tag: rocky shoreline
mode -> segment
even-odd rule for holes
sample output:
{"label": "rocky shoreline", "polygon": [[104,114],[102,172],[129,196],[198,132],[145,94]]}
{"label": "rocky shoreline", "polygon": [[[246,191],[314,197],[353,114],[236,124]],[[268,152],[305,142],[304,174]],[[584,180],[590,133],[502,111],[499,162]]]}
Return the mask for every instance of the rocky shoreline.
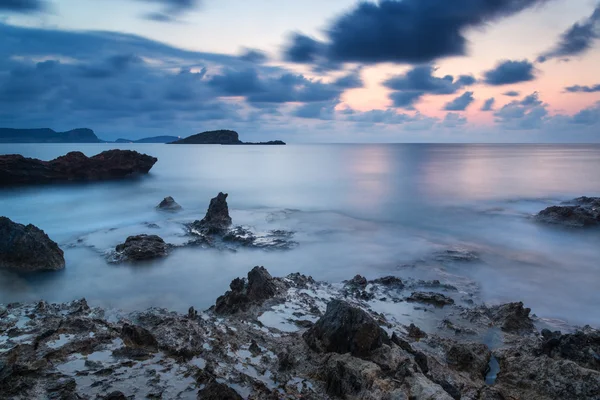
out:
{"label": "rocky shoreline", "polygon": [[[600,395],[600,332],[589,327],[565,334],[539,329],[541,324],[522,303],[511,303],[492,307],[481,304],[466,305],[461,299],[469,294],[456,292],[442,282],[405,281],[392,277],[369,281],[359,276],[340,284],[319,283],[301,273],[274,279],[265,268],[255,266],[245,278],[232,281],[231,290],[218,298],[214,306],[202,313],[192,308],[184,315],[157,308],[126,314],[116,311],[89,307],[84,299],[65,304],[10,304],[0,307],[0,399],[50,398],[55,399],[187,399],[495,399],[597,399]],[[418,310],[433,324],[408,325],[402,316],[409,309]],[[442,306],[426,301],[429,291],[454,300]]]}

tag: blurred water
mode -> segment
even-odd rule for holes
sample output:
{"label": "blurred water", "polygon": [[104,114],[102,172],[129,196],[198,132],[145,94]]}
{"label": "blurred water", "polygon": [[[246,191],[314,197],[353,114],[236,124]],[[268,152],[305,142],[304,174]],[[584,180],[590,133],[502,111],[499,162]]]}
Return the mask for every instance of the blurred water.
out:
{"label": "blurred water", "polygon": [[[75,149],[91,155],[110,148],[130,148],[158,157],[159,161],[147,177],[128,181],[0,189],[0,213],[22,223],[32,223],[43,229],[64,248],[68,266],[63,272],[21,276],[3,272],[0,276],[0,303],[37,300],[64,301],[85,296],[91,304],[129,309],[159,306],[184,311],[191,305],[204,309],[226,290],[231,279],[245,274],[253,265],[264,265],[274,276],[299,271],[319,279],[339,281],[360,273],[370,278],[389,274],[454,280],[459,284],[466,279],[478,282],[482,299],[491,302],[522,300],[539,316],[562,319],[572,323],[600,326],[600,253],[600,232],[569,230],[537,225],[528,217],[548,205],[583,195],[600,196],[600,145],[299,145],[277,146],[193,146],[110,144],[1,144],[0,152],[50,159]],[[234,223],[253,226],[256,230],[293,229],[300,246],[288,252],[243,251],[225,252],[189,248],[175,251],[168,258],[144,265],[107,265],[103,254],[132,234],[157,233],[172,242],[181,241],[182,223],[203,217],[210,198],[220,191],[228,192]],[[433,252],[458,246],[479,251],[482,263],[436,263],[429,258]],[[153,207],[170,194],[184,207],[184,212],[172,215],[156,211]],[[149,229],[144,223],[157,223],[161,229]]]}

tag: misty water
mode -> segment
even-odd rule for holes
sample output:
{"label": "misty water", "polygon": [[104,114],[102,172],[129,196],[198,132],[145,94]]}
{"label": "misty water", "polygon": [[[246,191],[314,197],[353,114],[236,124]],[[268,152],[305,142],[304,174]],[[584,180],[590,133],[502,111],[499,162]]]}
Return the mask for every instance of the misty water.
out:
{"label": "misty water", "polygon": [[[360,273],[370,279],[386,275],[443,280],[464,288],[477,288],[480,299],[492,303],[522,300],[540,317],[600,327],[600,231],[567,229],[535,223],[530,216],[549,205],[583,195],[600,196],[600,145],[299,145],[277,146],[205,146],[82,144],[22,144],[0,146],[0,153],[16,153],[47,160],[77,149],[89,155],[111,148],[133,149],[159,158],[149,175],[138,179],[114,182],[23,187],[0,190],[0,213],[18,222],[38,225],[64,249],[67,264],[64,271],[23,276],[4,271],[0,273],[0,303],[40,300],[59,302],[85,297],[91,305],[133,310],[156,306],[184,312],[191,305],[201,309],[208,308],[236,276],[244,276],[254,265],[263,265],[276,277],[296,271],[336,283]],[[195,248],[178,249],[164,259],[140,265],[108,264],[105,254],[132,234],[156,233],[172,244],[185,243],[183,224],[203,217],[209,202],[220,191],[226,192],[235,225],[247,225],[260,232],[276,229],[294,230],[298,247],[288,251],[240,250],[235,252]],[[466,249],[479,253],[481,262],[437,262],[431,255],[446,249]],[[157,211],[155,207],[165,196],[173,196],[185,210],[176,214]]]}

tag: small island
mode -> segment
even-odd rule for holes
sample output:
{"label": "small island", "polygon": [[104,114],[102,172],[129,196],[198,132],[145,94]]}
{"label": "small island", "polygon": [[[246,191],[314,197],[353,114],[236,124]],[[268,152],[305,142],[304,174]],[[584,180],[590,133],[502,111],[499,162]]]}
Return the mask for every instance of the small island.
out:
{"label": "small island", "polygon": [[264,142],[243,142],[239,140],[239,136],[236,131],[228,130],[216,130],[214,131],[209,131],[196,134],[183,139],[177,140],[168,144],[209,144],[232,145],[285,145],[286,143],[280,140]]}

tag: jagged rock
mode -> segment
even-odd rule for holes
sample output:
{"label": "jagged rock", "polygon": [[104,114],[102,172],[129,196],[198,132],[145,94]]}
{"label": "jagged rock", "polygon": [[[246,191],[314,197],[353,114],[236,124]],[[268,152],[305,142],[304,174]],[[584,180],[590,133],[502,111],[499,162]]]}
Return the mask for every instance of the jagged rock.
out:
{"label": "jagged rock", "polygon": [[206,215],[201,221],[195,221],[192,225],[193,228],[204,234],[224,234],[232,224],[232,220],[230,216],[227,201],[228,194],[220,192],[216,197],[211,199]]}
{"label": "jagged rock", "polygon": [[408,336],[415,339],[419,339],[426,338],[427,334],[418,327],[412,323],[411,323],[407,330]]}
{"label": "jagged rock", "polygon": [[537,221],[550,224],[557,224],[572,227],[590,227],[600,225],[600,198],[590,197],[580,197],[569,202],[565,205],[548,207],[537,214],[535,218]]}
{"label": "jagged rock", "polygon": [[6,155],[0,156],[0,186],[23,184],[38,184],[71,181],[94,181],[116,179],[138,174],[147,174],[156,162],[156,158],[130,150],[108,150],[89,158],[81,152],[72,152],[50,161],[45,161],[24,157],[20,155]]}
{"label": "jagged rock", "polygon": [[127,397],[120,391],[114,391],[103,397],[103,400],[127,400]]}
{"label": "jagged rock", "polygon": [[588,333],[582,331],[578,331],[573,334],[568,334],[562,335],[561,332],[552,332],[546,329],[542,331],[543,341],[539,352],[553,358],[560,358],[573,361],[583,367],[595,370],[600,372],[600,332],[593,330]]}
{"label": "jagged rock", "polygon": [[491,318],[495,325],[500,326],[503,331],[514,333],[524,333],[533,331],[535,328],[532,320],[529,316],[531,310],[529,308],[525,308],[522,302],[515,302],[493,307],[490,310]]}
{"label": "jagged rock", "polygon": [[170,196],[163,198],[163,200],[159,203],[160,204],[156,207],[161,210],[172,211],[177,211],[182,209],[182,207]]}
{"label": "jagged rock", "polygon": [[247,311],[251,305],[259,304],[272,297],[281,290],[282,284],[273,278],[264,267],[257,266],[248,273],[248,279],[235,278],[230,285],[230,291],[228,291],[217,299],[214,309],[215,313],[221,315],[234,314],[240,311]]}
{"label": "jagged rock", "polygon": [[119,244],[116,248],[116,261],[143,261],[166,256],[168,253],[168,246],[163,239],[156,235],[151,235],[141,234],[143,235],[131,236],[126,239],[125,243]]}
{"label": "jagged rock", "polygon": [[369,282],[373,284],[378,284],[384,286],[400,289],[404,287],[404,285],[403,281],[399,278],[392,276],[388,276],[380,278],[373,280]]}
{"label": "jagged rock", "polygon": [[329,357],[324,366],[322,374],[325,382],[327,395],[342,398],[347,398],[351,396],[356,395],[364,391],[368,391],[380,374],[381,370],[377,365],[372,362],[359,359],[346,354],[336,355]]}
{"label": "jagged rock", "polygon": [[451,298],[439,293],[433,292],[413,292],[410,297],[407,298],[407,301],[424,303],[431,304],[438,307],[442,307],[446,305],[454,304],[454,300]]}
{"label": "jagged rock", "polygon": [[357,356],[365,356],[385,343],[390,343],[388,335],[370,315],[361,309],[353,306],[346,302],[338,300],[333,300],[328,303],[326,313],[316,322],[314,326],[304,333],[303,337],[307,344],[315,351],[322,352],[350,353]]}
{"label": "jagged rock", "polygon": [[132,347],[136,347],[146,349],[150,351],[158,351],[158,342],[150,332],[146,329],[136,325],[124,324],[121,331],[121,337],[126,346]]}
{"label": "jagged rock", "polygon": [[46,270],[59,270],[65,267],[64,253],[55,242],[50,239],[42,230],[31,224],[26,226],[22,224],[16,223],[5,217],[0,217],[0,268],[15,270],[21,272],[30,272]]}
{"label": "jagged rock", "polygon": [[348,286],[359,288],[363,288],[363,289],[367,286],[368,282],[366,278],[360,275],[356,275],[356,276],[345,284]]}
{"label": "jagged rock", "polygon": [[482,380],[485,376],[491,356],[491,352],[485,345],[477,343],[456,343],[451,345],[446,354],[448,363],[459,371],[466,371],[472,374],[473,376]]}
{"label": "jagged rock", "polygon": [[235,390],[224,384],[213,381],[206,385],[203,389],[198,392],[198,399],[203,400],[244,400]]}

